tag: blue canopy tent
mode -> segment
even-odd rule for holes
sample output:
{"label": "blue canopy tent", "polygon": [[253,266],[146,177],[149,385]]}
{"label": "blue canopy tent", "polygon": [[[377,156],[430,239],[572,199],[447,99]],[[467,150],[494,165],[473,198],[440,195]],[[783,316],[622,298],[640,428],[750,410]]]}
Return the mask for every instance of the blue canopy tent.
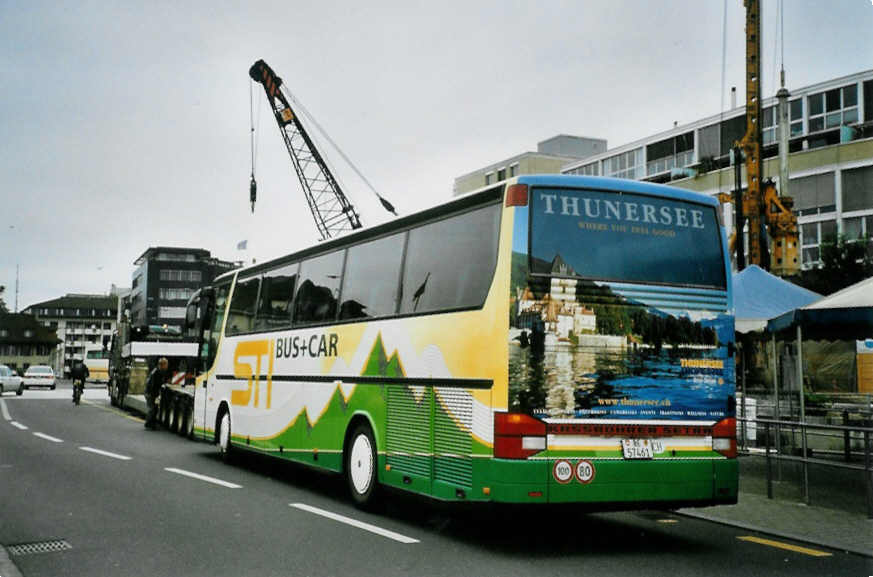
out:
{"label": "blue canopy tent", "polygon": [[736,326],[736,332],[743,333],[766,330],[769,320],[800,307],[803,307],[821,299],[821,295],[786,281],[767,272],[754,264],[735,274],[732,278]]}
{"label": "blue canopy tent", "polygon": [[[751,265],[743,270],[732,275],[733,298],[740,370],[738,371],[740,393],[738,407],[740,416],[746,418],[750,416],[747,412],[747,376],[750,372],[750,365],[755,364],[756,350],[766,359],[764,335],[768,320],[799,307],[804,306],[821,299],[821,295],[798,286],[769,273],[756,265]],[[740,432],[745,445],[747,433],[751,433],[751,439],[755,439],[755,426],[748,430],[744,420]],[[774,377],[774,397],[777,390],[775,380],[776,368],[774,360],[776,348],[774,339],[770,360]],[[773,406],[778,416],[778,400]],[[752,408],[752,419],[757,413],[757,409]]]}

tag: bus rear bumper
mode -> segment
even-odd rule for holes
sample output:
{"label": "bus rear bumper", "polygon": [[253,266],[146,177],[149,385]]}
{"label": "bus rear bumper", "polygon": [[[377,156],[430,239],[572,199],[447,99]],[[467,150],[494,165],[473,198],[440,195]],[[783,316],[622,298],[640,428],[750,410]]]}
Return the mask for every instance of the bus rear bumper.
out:
{"label": "bus rear bumper", "polygon": [[633,461],[604,459],[550,459],[519,461],[491,459],[487,494],[491,501],[511,503],[575,503],[587,505],[594,509],[608,509],[672,508],[737,503],[738,467],[736,459],[717,458],[709,459]]}

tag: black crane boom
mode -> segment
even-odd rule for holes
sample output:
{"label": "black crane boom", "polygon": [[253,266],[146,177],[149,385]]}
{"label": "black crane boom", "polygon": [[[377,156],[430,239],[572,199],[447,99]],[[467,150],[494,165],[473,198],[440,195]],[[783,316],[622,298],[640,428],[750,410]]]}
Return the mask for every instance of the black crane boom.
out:
{"label": "black crane boom", "polygon": [[[263,60],[258,60],[249,70],[250,77],[263,86],[272,108],[281,133],[322,240],[362,227],[358,213],[348,199],[292,107],[282,88],[282,81]],[[252,202],[254,207],[254,196]]]}

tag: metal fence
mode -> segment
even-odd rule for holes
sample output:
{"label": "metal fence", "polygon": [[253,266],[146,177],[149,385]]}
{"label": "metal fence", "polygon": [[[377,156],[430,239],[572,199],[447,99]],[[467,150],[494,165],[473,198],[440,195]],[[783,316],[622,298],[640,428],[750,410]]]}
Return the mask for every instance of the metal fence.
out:
{"label": "metal fence", "polygon": [[[867,517],[873,519],[873,448],[870,443],[873,431],[868,420],[862,425],[848,425],[848,419],[844,419],[846,425],[833,425],[794,421],[762,419],[738,418],[744,432],[753,427],[756,434],[757,451],[750,451],[746,446],[745,435],[740,435],[745,454],[758,455],[766,459],[767,497],[773,499],[773,467],[774,463],[778,466],[783,462],[791,462],[800,463],[802,470],[802,489],[804,502],[809,505],[809,464],[863,472],[866,493]],[[842,451],[810,450],[809,445],[809,436],[826,437],[842,440]],[[789,435],[790,442],[784,442],[785,434]],[[799,434],[799,448],[795,441]],[[793,450],[786,452],[789,447],[800,450]]]}

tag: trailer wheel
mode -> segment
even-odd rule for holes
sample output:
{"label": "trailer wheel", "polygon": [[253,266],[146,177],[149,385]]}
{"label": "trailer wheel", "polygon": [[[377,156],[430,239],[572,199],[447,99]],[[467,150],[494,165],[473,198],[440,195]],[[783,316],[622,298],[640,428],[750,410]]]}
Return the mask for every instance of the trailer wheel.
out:
{"label": "trailer wheel", "polygon": [[164,428],[170,430],[172,408],[169,406],[170,404],[168,397],[162,393],[160,399],[160,420]]}
{"label": "trailer wheel", "polygon": [[179,429],[179,410],[176,402],[171,400],[171,406],[168,410],[168,414],[169,424],[168,430],[173,433],[177,433]]}
{"label": "trailer wheel", "polygon": [[184,426],[182,432],[184,436],[190,439],[194,439],[194,423],[193,406],[188,405],[185,410],[184,415],[185,413]]}
{"label": "trailer wheel", "polygon": [[377,449],[373,433],[369,425],[364,422],[359,422],[354,427],[349,437],[346,446],[344,458],[344,468],[349,489],[356,506],[363,509],[370,508],[377,501],[378,491],[377,468],[378,464]]}

